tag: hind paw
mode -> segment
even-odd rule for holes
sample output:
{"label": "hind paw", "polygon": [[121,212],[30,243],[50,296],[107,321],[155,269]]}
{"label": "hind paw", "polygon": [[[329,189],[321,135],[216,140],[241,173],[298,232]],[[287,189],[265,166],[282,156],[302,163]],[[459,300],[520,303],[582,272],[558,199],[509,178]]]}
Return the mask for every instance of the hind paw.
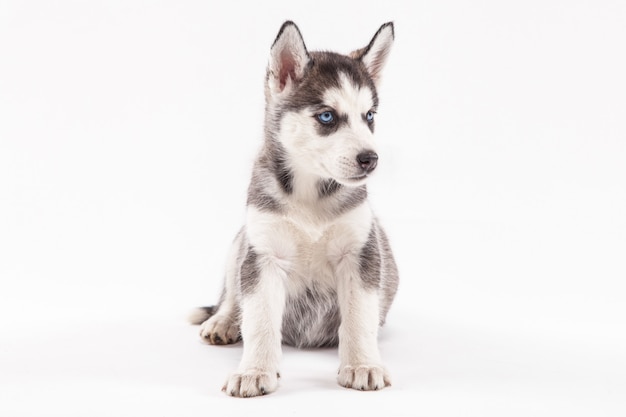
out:
{"label": "hind paw", "polygon": [[218,315],[215,315],[203,322],[200,327],[200,336],[207,344],[218,345],[233,344],[240,340],[240,331],[239,324],[230,318]]}

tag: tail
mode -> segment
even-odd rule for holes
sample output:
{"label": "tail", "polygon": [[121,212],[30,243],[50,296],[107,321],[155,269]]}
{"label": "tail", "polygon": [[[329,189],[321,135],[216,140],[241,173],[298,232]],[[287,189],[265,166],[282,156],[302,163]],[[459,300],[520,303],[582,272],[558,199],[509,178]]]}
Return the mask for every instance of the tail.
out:
{"label": "tail", "polygon": [[188,317],[188,321],[193,325],[197,325],[201,324],[215,314],[217,310],[217,306],[211,306],[207,307],[200,307],[195,309],[190,313]]}

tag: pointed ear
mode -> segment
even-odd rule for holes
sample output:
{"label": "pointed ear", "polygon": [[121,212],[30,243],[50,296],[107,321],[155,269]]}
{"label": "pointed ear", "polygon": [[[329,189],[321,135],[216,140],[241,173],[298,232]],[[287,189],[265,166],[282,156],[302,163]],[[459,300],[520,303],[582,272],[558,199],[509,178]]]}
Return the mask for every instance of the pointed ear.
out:
{"label": "pointed ear", "polygon": [[270,54],[270,59],[268,67],[268,85],[272,93],[281,93],[290,89],[301,80],[310,61],[309,55],[298,27],[292,21],[286,21],[282,26],[272,46]]}
{"label": "pointed ear", "polygon": [[392,45],[394,40],[394,29],[393,22],[389,22],[382,25],[371,40],[369,45],[350,54],[351,57],[362,61],[373,80],[378,85],[380,81],[382,70],[385,64]]}

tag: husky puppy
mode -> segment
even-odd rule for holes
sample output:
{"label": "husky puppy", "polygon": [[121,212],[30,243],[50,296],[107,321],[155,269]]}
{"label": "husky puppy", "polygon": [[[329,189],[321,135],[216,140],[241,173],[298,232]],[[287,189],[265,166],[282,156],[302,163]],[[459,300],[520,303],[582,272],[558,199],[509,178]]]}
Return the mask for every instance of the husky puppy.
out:
{"label": "husky puppy", "polygon": [[378,390],[390,385],[390,378],[381,363],[377,342],[378,329],[384,322],[398,286],[398,273],[386,235],[367,202],[366,181],[378,165],[374,136],[375,116],[378,106],[377,88],[382,70],[394,39],[393,23],[383,24],[368,45],[347,55],[308,51],[298,28],[292,21],[282,25],[271,49],[265,84],[266,111],[264,144],[255,162],[248,191],[246,223],[234,240],[227,264],[224,289],[217,306],[198,309],[190,320],[201,325],[200,336],[209,344],[231,344],[243,338],[243,355],[238,370],[228,377],[223,389],[229,395],[243,397],[264,395],[277,390],[282,343],[298,347],[338,346],[340,362],[338,384],[359,390]]}

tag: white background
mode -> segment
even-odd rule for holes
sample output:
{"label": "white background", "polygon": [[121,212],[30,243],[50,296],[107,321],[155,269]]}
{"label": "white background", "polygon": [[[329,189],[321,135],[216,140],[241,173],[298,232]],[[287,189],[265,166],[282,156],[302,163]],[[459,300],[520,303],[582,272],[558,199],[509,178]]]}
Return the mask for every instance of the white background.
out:
{"label": "white background", "polygon": [[[214,414],[496,416],[622,416],[626,414],[626,357],[626,4],[621,1],[353,1],[349,2],[107,1],[0,1],[0,416],[205,416]],[[334,383],[338,364],[336,350],[284,351],[279,392],[253,400],[232,399],[219,391],[226,375],[237,366],[242,346],[218,347],[203,345],[185,317],[190,308],[217,302],[227,248],[243,220],[246,188],[253,159],[262,139],[263,81],[270,46],[283,20],[296,20],[310,49],[349,51],[365,45],[384,21],[395,20],[397,40],[385,71],[376,131],[382,160],[370,187],[372,204],[390,234],[401,272],[401,288],[379,340],[383,357],[393,377],[393,387],[369,394],[343,389]]]}

